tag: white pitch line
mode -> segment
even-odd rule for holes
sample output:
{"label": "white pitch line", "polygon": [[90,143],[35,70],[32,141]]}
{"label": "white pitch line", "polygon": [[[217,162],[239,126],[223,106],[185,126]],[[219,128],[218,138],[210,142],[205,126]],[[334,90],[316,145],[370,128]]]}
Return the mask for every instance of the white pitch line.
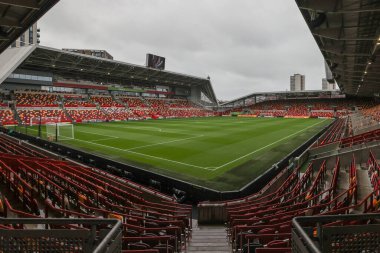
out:
{"label": "white pitch line", "polygon": [[178,164],[186,165],[188,166],[206,170],[208,170],[212,171],[214,169],[210,169],[210,167],[204,167],[186,163],[181,162],[164,158],[160,157],[153,156],[137,152],[127,150],[114,147],[97,143],[92,142],[79,139],[71,139],[73,140],[80,141],[93,144],[95,145],[102,146],[108,148],[131,153],[152,158],[163,160]]}
{"label": "white pitch line", "polygon": [[89,141],[79,139],[75,138],[77,139],[68,139],[71,140],[76,141],[80,141],[93,144],[95,145],[102,146],[108,148],[117,150],[121,151],[125,151],[126,150],[122,149],[106,145],[102,144],[96,143]]}
{"label": "white pitch line", "polygon": [[105,138],[101,139],[91,140],[94,142],[98,141],[102,141],[114,139],[118,139],[120,137],[108,137],[110,138]]}
{"label": "white pitch line", "polygon": [[153,129],[157,129],[157,131],[162,132],[162,129],[157,127],[136,127],[126,126],[122,126],[122,128],[124,128],[129,129],[127,128],[133,129],[137,129],[139,130],[144,129],[153,131]]}
{"label": "white pitch line", "polygon": [[[127,128],[134,129],[139,129],[137,130],[145,129],[153,131],[157,131],[161,132],[162,130],[161,128],[155,127],[151,127],[147,126],[149,127],[143,126],[139,127],[137,126],[133,127],[135,126],[128,126],[120,124],[121,125],[114,126],[106,125],[106,127],[117,128],[122,128],[129,129]],[[105,126],[103,123],[102,126]]]}
{"label": "white pitch line", "polygon": [[[148,130],[157,129],[158,132],[166,133],[170,133],[177,134],[175,133],[186,135],[195,136],[194,134],[186,133],[189,131],[185,130],[179,130],[169,129],[171,128],[164,129],[156,127],[142,127],[142,129],[146,128]],[[120,128],[129,129],[127,128],[134,129],[141,129],[140,127],[126,126],[115,126],[115,128]]]}
{"label": "white pitch line", "polygon": [[241,159],[253,154],[266,148],[284,140],[299,133],[304,131],[317,125],[322,123],[322,122],[326,121],[326,119],[322,121],[312,125],[299,131],[285,137],[269,144],[265,146],[251,152],[238,158],[226,163],[222,165],[217,167],[212,167],[214,168],[213,171],[217,170],[225,166],[235,162]]}
{"label": "white pitch line", "polygon": [[[104,136],[108,137],[109,138],[105,138],[93,140],[91,141],[101,141],[113,139],[117,139],[120,137],[117,137],[109,135],[99,134],[90,132],[86,132],[77,130],[74,131],[79,132],[85,133],[97,135]],[[28,129],[33,131],[37,131],[39,130],[32,129]],[[64,140],[74,140],[70,138],[66,139]],[[62,137],[63,136],[59,137],[62,138]],[[77,140],[79,140],[78,138]]]}
{"label": "white pitch line", "polygon": [[135,150],[138,149],[148,147],[160,145],[182,141],[201,137],[205,136],[203,135],[198,135],[196,136],[195,136],[187,138],[178,139],[164,142],[157,143],[146,145],[136,147],[128,149],[125,149],[125,151]]}
{"label": "white pitch line", "polygon": [[109,137],[115,138],[119,138],[118,137],[110,135],[100,134],[91,132],[83,131],[82,131],[75,129],[75,132],[79,132],[89,134],[97,135]]}
{"label": "white pitch line", "polygon": [[186,163],[181,162],[164,158],[160,157],[153,156],[141,153],[128,150],[125,151],[131,153],[135,154],[152,158],[167,161],[172,162],[178,164],[185,165],[193,167],[202,169],[207,170],[213,171],[213,169],[209,169],[209,167],[203,167]]}

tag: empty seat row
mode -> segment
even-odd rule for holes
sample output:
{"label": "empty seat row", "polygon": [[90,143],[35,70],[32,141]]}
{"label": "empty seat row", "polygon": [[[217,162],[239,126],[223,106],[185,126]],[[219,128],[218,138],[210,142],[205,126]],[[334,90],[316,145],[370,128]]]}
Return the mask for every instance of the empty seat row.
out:
{"label": "empty seat row", "polygon": [[4,150],[0,150],[0,178],[10,190],[23,206],[22,210],[13,208],[6,197],[2,201],[9,204],[5,212],[6,217],[30,217],[34,216],[43,217],[112,218],[120,219],[123,223],[123,249],[128,250],[137,250],[156,249],[160,252],[180,252],[189,238],[192,224],[191,207],[175,203],[173,198],[155,194],[149,197],[150,201],[143,198],[141,194],[152,194],[150,190],[145,192],[143,187],[135,187],[136,183],[130,184],[126,180],[97,169],[82,166],[68,162],[55,160],[25,148],[19,143],[6,135],[2,134],[0,138]]}
{"label": "empty seat row", "polygon": [[227,228],[230,241],[235,251],[250,252],[271,252],[272,247],[279,250],[272,252],[290,252],[291,228],[291,221],[293,217],[302,216],[332,214],[346,213],[352,208],[365,204],[365,200],[357,203],[357,192],[356,165],[355,157],[353,157],[350,165],[347,169],[349,175],[347,184],[349,188],[337,190],[340,181],[341,167],[340,159],[338,157],[334,166],[328,167],[326,161],[318,163],[310,163],[303,173],[297,168],[290,172],[279,188],[274,192],[270,194],[255,194],[243,199],[224,202],[218,202],[225,205],[227,213]]}
{"label": "empty seat row", "polygon": [[57,94],[47,93],[38,93],[35,92],[31,93],[15,93],[16,102],[16,106],[19,107],[58,107],[58,96]]}

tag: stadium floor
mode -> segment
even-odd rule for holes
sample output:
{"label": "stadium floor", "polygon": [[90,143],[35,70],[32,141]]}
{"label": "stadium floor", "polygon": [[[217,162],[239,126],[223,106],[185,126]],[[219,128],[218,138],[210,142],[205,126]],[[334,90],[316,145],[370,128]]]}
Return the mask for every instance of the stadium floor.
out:
{"label": "stadium floor", "polygon": [[[240,188],[261,174],[267,169],[319,131],[332,121],[321,119],[300,119],[219,117],[213,118],[177,119],[79,124],[74,126],[75,138],[71,140],[61,140],[61,144],[98,154],[122,162],[136,165],[163,174],[218,190],[234,190]],[[36,135],[36,127],[28,132]]]}

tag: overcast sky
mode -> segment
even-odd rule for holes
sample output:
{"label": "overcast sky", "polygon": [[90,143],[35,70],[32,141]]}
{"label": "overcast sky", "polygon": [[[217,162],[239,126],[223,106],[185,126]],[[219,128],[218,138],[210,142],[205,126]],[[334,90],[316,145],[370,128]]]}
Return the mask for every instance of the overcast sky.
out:
{"label": "overcast sky", "polygon": [[306,89],[321,89],[321,79],[325,76],[323,58],[294,0],[91,0],[62,0],[39,21],[38,25],[41,29],[41,45],[57,48],[78,48],[105,49],[118,60],[141,65],[145,65],[145,53],[151,53],[166,57],[166,69],[172,71],[204,77],[210,76],[218,99],[231,99],[257,91],[283,91],[289,88],[289,76],[295,73],[306,74]]}

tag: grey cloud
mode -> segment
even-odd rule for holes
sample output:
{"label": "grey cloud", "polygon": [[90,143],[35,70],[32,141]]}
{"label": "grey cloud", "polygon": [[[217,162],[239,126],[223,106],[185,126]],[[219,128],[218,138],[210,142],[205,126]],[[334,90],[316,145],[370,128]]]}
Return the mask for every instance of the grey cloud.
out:
{"label": "grey cloud", "polygon": [[168,70],[205,77],[210,74],[217,97],[221,99],[231,99],[256,91],[284,90],[289,88],[289,76],[294,73],[306,74],[306,89],[320,89],[324,70],[322,56],[293,0],[180,0],[62,0],[39,21],[42,45],[60,48],[64,47],[105,49],[111,53],[116,59],[137,64],[144,64],[146,53],[155,53],[166,57]]}

